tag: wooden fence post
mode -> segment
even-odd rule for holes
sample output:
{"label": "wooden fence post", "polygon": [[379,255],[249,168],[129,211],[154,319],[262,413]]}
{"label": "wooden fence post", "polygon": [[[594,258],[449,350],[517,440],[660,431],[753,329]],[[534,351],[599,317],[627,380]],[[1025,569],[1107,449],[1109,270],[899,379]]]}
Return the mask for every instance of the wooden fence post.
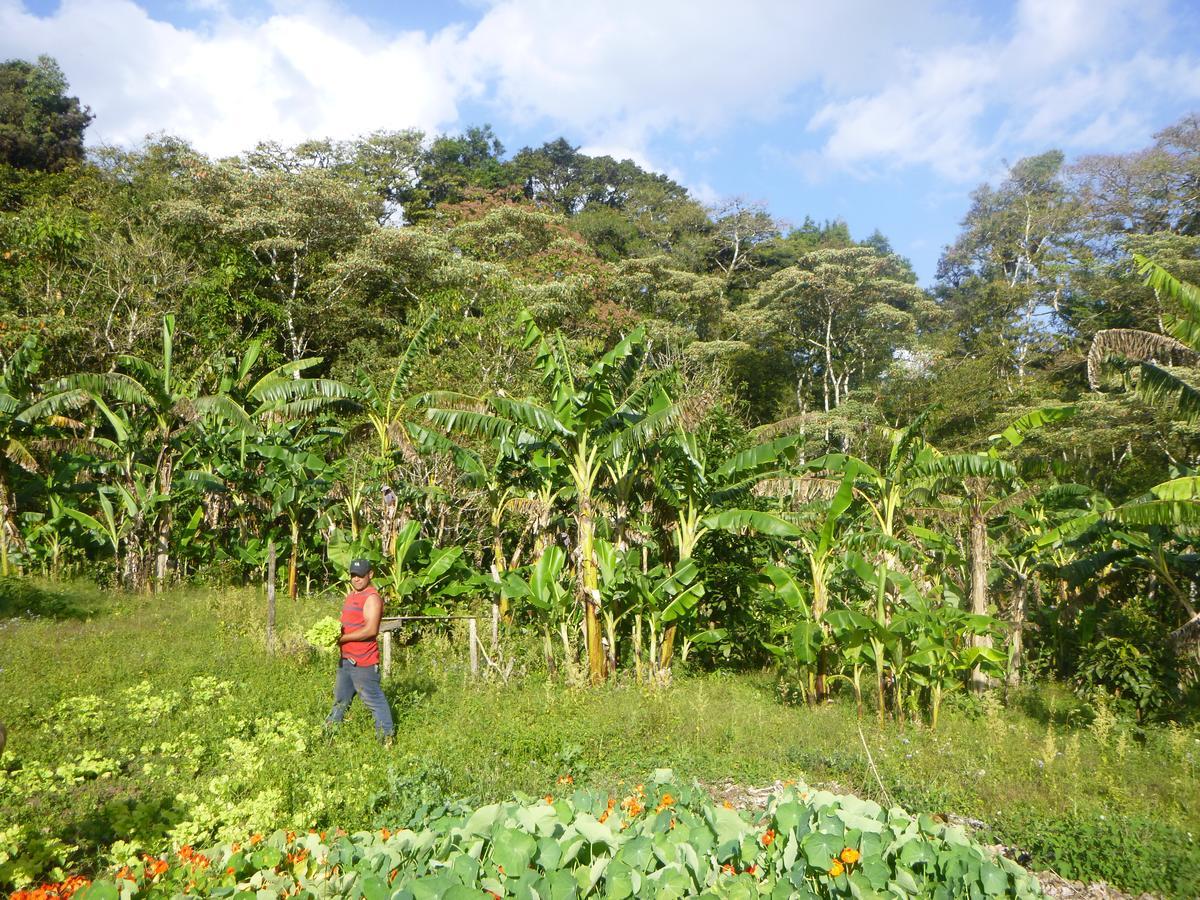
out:
{"label": "wooden fence post", "polygon": [[392,661],[393,636],[391,630],[387,630],[383,634],[382,659],[382,673],[385,678],[390,676],[390,672]]}
{"label": "wooden fence post", "polygon": [[276,608],[275,599],[276,560],[274,539],[270,539],[268,545],[267,599],[267,637],[266,641],[268,656],[274,653]]}
{"label": "wooden fence post", "polygon": [[479,667],[478,648],[477,619],[473,617],[468,620],[469,656],[471,673],[473,677],[477,676]]}

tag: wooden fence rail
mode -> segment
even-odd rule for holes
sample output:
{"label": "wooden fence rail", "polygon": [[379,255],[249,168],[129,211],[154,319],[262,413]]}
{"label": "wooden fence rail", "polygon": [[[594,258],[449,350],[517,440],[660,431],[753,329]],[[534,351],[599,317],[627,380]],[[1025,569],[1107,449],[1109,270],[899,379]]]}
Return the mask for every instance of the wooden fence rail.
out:
{"label": "wooden fence rail", "polygon": [[381,641],[381,673],[385,678],[390,674],[393,646],[393,632],[409,621],[437,621],[466,620],[468,624],[469,663],[472,677],[477,677],[479,670],[479,643],[477,617],[465,615],[450,615],[440,616],[416,615],[409,616],[383,617],[380,622],[379,632]]}

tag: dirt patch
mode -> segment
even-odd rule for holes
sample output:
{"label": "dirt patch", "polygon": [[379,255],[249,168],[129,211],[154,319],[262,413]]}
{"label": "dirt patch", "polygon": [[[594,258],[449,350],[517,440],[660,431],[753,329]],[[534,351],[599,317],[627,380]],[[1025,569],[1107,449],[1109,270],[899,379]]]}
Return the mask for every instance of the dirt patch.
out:
{"label": "dirt patch", "polygon": [[[1046,895],[1057,900],[1159,900],[1156,896],[1148,893],[1140,895],[1127,894],[1103,882],[1087,884],[1065,879],[1053,872],[1036,872],[1037,876]],[[715,801],[743,811],[761,812],[771,798],[794,783],[776,780],[773,784],[758,787],[727,781],[701,784]],[[987,828],[986,823],[970,818],[947,814],[933,816],[937,820],[964,827],[969,831]],[[1025,866],[1029,855],[1018,848],[1012,848],[1001,845],[985,845],[985,849],[997,854],[1002,854]],[[810,783],[810,787],[838,794],[853,793],[835,782]]]}

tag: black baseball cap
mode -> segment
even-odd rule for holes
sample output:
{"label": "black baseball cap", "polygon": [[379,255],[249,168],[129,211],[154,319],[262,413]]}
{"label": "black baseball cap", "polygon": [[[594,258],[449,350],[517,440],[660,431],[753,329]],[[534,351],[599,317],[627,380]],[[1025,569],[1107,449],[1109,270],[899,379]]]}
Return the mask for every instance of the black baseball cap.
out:
{"label": "black baseball cap", "polygon": [[352,561],[349,566],[349,574],[355,576],[364,576],[370,574],[373,568],[373,564],[369,559],[359,558]]}

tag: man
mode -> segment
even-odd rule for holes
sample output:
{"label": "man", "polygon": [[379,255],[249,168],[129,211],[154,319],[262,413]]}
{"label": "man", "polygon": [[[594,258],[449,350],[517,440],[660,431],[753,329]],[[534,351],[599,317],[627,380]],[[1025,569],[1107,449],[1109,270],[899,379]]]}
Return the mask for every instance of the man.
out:
{"label": "man", "polygon": [[372,583],[372,563],[366,559],[356,559],[351,562],[349,570],[352,589],[345,599],[341,616],[342,631],[338,641],[341,650],[335,685],[334,706],[326,722],[331,728],[340,723],[357,694],[374,716],[377,731],[386,743],[390,743],[394,730],[391,712],[381,688],[377,637],[382,614],[382,599]]}

